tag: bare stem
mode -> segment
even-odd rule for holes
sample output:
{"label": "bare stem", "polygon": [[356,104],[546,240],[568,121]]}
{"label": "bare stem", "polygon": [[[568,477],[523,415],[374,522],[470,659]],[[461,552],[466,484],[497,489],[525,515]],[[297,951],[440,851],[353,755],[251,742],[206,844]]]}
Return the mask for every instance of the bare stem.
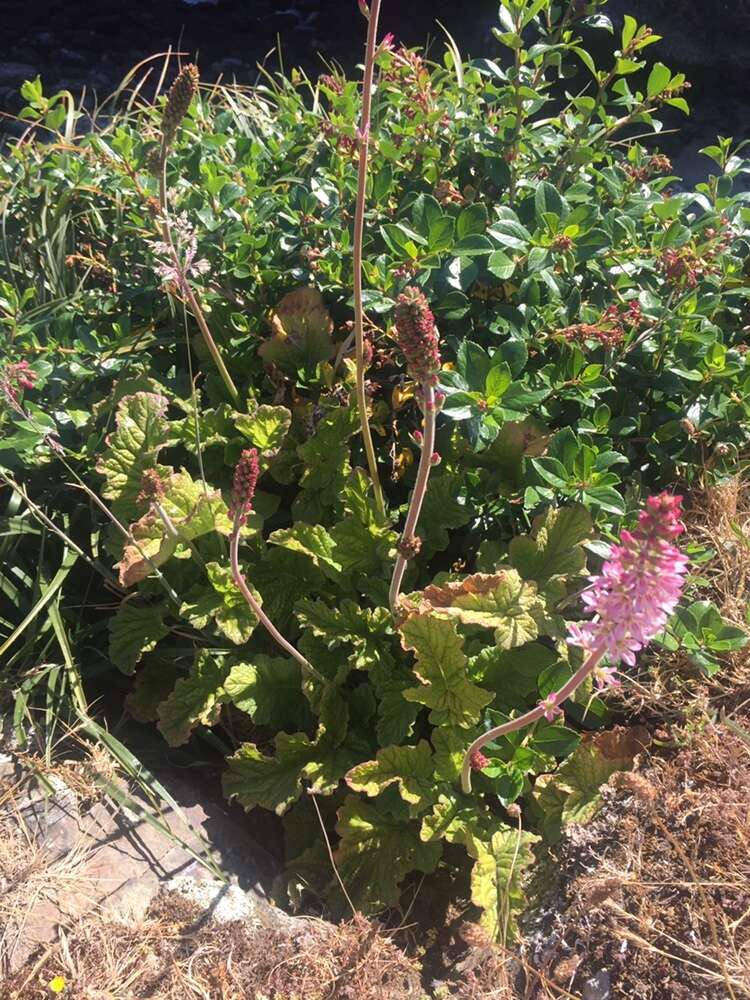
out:
{"label": "bare stem", "polygon": [[[435,391],[433,386],[423,383],[422,388],[423,395],[424,423],[422,450],[415,483],[401,540],[402,545],[411,541],[414,536],[427,488],[434,450],[436,422]],[[389,596],[391,610],[395,613],[407,562],[406,557],[399,551],[394,567]]]}
{"label": "bare stem", "polygon": [[[464,757],[461,778],[462,792],[471,793],[471,756],[492,741],[537,721],[545,715],[545,706],[539,705],[517,718],[493,728],[479,737],[470,745]],[[591,652],[582,665],[565,684],[548,697],[560,705],[571,696],[596,667],[604,655],[604,650],[596,648]]]}
{"label": "bare stem", "polygon": [[373,81],[377,31],[381,0],[372,0],[370,7],[364,68],[362,106],[359,134],[359,149],[357,195],[355,209],[353,241],[353,276],[354,322],[356,369],[356,394],[363,444],[365,450],[377,508],[381,517],[385,518],[385,504],[368,417],[365,383],[364,334],[364,315],[362,295],[362,276],[364,219],[368,165]]}
{"label": "bare stem", "polygon": [[230,541],[230,561],[233,580],[247,603],[258,619],[281,648],[298,662],[304,671],[320,683],[327,684],[326,680],[292,644],[288,642],[275,626],[249,588],[240,568],[238,551],[241,525],[236,516]]}
{"label": "bare stem", "polygon": [[[189,307],[197,323],[207,348],[217,368],[234,403],[239,402],[239,393],[227,369],[217,345],[212,336],[203,311],[190,285],[188,274],[183,274],[182,288]],[[169,221],[166,180],[166,149],[162,150],[162,162],[159,179],[159,198],[162,215],[162,234],[164,243],[169,247],[173,264],[178,271],[182,271],[182,265],[172,237]]]}

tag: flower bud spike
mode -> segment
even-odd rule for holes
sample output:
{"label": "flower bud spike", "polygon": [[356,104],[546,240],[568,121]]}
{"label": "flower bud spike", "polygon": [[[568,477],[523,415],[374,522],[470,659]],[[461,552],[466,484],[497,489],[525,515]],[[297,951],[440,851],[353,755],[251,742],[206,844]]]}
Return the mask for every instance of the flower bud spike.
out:
{"label": "flower bud spike", "polygon": [[167,97],[167,101],[162,120],[162,134],[165,148],[171,146],[180,125],[188,111],[193,98],[198,92],[199,72],[196,66],[192,64],[188,64],[183,67],[171,86]]}
{"label": "flower bud spike", "polygon": [[229,514],[241,524],[246,523],[247,515],[252,511],[253,503],[259,472],[258,450],[254,448],[244,450],[235,468],[232,491],[232,506]]}

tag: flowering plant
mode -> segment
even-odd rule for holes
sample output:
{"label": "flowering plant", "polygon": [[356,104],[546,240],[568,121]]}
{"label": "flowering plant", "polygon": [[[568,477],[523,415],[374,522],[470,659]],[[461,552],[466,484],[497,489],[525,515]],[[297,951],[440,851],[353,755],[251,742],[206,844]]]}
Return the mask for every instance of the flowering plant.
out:
{"label": "flowering plant", "polygon": [[[612,28],[598,4],[503,0],[497,37],[506,52],[465,63],[452,46],[439,65],[378,35],[379,1],[369,4],[364,86],[331,72],[313,86],[291,78],[275,89],[200,91],[197,72],[185,67],[165,101],[58,143],[28,139],[2,161],[2,180],[15,191],[5,261],[25,260],[23,271],[2,271],[0,307],[11,350],[0,383],[4,479],[70,556],[105,576],[113,604],[103,652],[101,610],[74,573],[60,609],[87,670],[119,669],[131,715],[155,723],[170,746],[184,746],[211,726],[228,749],[224,791],[247,808],[270,809],[284,828],[290,901],[312,893],[343,905],[311,796],[317,796],[338,873],[356,904],[371,911],[396,903],[412,874],[458,867],[459,846],[471,860],[472,896],[496,939],[513,934],[523,870],[568,821],[594,812],[600,783],[639,752],[637,733],[613,734],[603,754],[595,730],[608,723],[613,672],[663,629],[663,641],[685,634],[668,620],[686,578],[686,557],[676,549],[680,508],[664,489],[735,470],[748,452],[747,209],[732,187],[742,162],[724,140],[709,152],[721,171],[695,190],[666,197],[670,164],[622,130],[686,108],[683,77],[657,62],[633,85],[654,35],[626,18],[612,59],[598,69],[585,39]],[[66,225],[37,254],[40,201],[53,198]],[[29,118],[54,131],[57,109],[29,84]],[[713,669],[702,645],[723,626],[698,627],[689,650],[698,669]],[[587,94],[566,83],[572,64],[593,79]],[[32,593],[2,615],[24,617],[39,604]],[[80,232],[80,247],[57,245]]]}

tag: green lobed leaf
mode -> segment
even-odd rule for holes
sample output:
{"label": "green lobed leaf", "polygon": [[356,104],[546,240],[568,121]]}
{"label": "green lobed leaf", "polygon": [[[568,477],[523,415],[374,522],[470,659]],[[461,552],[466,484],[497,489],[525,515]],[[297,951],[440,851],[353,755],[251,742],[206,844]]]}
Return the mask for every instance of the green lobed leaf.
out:
{"label": "green lobed leaf", "polygon": [[[247,642],[258,623],[257,617],[242,595],[232,578],[231,568],[212,561],[205,566],[212,589],[210,591],[200,586],[192,588],[180,609],[180,613],[196,628],[203,629],[208,625],[209,620],[213,619],[220,632],[234,644],[241,645]],[[261,596],[248,584],[256,599],[262,604]]]}
{"label": "green lobed leaf", "polygon": [[522,580],[515,568],[491,574],[476,573],[457,581],[427,587],[424,592],[424,601],[436,614],[449,617],[467,625],[477,625],[495,629],[496,644],[506,650],[536,639],[547,622],[546,601],[537,591],[535,582]]}
{"label": "green lobed leaf", "polygon": [[415,870],[428,874],[436,868],[442,849],[440,842],[426,843],[420,841],[417,824],[396,818],[380,810],[377,805],[363,802],[354,796],[349,796],[340,810],[336,830],[341,839],[334,854],[337,870],[355,904],[367,914],[397,903],[400,883],[408,873]]}
{"label": "green lobed leaf", "polygon": [[[138,392],[120,399],[116,412],[115,431],[106,438],[107,449],[97,462],[97,470],[106,480],[101,492],[105,499],[112,501],[112,510],[123,520],[130,521],[138,512],[139,506],[136,499],[141,490],[143,474],[146,470],[157,468],[156,461],[159,451],[168,443],[169,429],[165,416],[169,400],[160,394],[149,392]],[[162,469],[165,474],[169,469]]]}
{"label": "green lobed leaf", "polygon": [[510,543],[509,552],[510,562],[525,580],[534,580],[541,588],[556,576],[573,576],[585,572],[587,558],[581,544],[590,537],[592,529],[591,516],[583,506],[576,505],[558,509],[550,508],[534,520],[531,535],[515,537]]}
{"label": "green lobed leaf", "polygon": [[158,706],[159,717],[158,728],[170,746],[178,746],[187,742],[193,729],[199,724],[210,726],[217,722],[225,695],[223,681],[226,675],[226,667],[222,659],[209,650],[202,650],[197,656],[187,677],[178,680],[170,695]]}
{"label": "green lobed leaf", "polygon": [[224,688],[229,699],[239,710],[250,715],[256,725],[265,725],[275,729],[304,728],[310,725],[312,718],[307,701],[302,691],[300,667],[293,659],[257,654],[253,655],[253,662],[234,663],[224,682]]}
{"label": "green lobed leaf", "polygon": [[399,792],[404,801],[422,811],[430,805],[434,798],[435,791],[434,768],[431,747],[427,741],[421,740],[416,746],[392,746],[381,749],[374,760],[360,764],[350,770],[346,776],[347,785],[354,791],[363,792],[371,798],[378,795],[391,784],[397,784]]}
{"label": "green lobed leaf", "polygon": [[504,944],[513,941],[517,935],[517,925],[516,914],[523,908],[525,901],[521,886],[524,871],[535,861],[530,847],[541,839],[527,831],[503,826],[494,832],[489,841],[474,841],[476,859],[471,875],[471,901],[483,910],[480,922],[491,940]]}
{"label": "green lobed leaf", "polygon": [[283,406],[261,404],[248,414],[235,414],[234,420],[237,430],[245,437],[258,449],[265,454],[274,453],[280,448],[290,428],[292,415],[290,410]]}
{"label": "green lobed leaf", "polygon": [[414,615],[400,627],[404,649],[416,651],[415,673],[421,683],[420,687],[406,689],[402,694],[406,700],[425,705],[431,709],[429,718],[433,725],[452,725],[467,728],[477,723],[482,709],[492,700],[493,695],[476,686],[467,677],[467,659],[462,650],[463,641],[452,622],[429,615]]}
{"label": "green lobed leaf", "polygon": [[138,605],[126,599],[121,604],[116,613],[109,621],[109,655],[113,664],[125,674],[132,674],[143,653],[148,652],[154,648],[159,640],[168,634],[169,629],[164,625],[165,608],[163,604],[149,605]]}
{"label": "green lobed leaf", "polygon": [[322,525],[298,522],[291,527],[277,530],[270,535],[268,539],[269,543],[283,547],[291,551],[300,553],[309,557],[315,566],[336,581],[340,576],[342,566],[336,560],[334,555],[336,547],[334,540],[328,532]]}

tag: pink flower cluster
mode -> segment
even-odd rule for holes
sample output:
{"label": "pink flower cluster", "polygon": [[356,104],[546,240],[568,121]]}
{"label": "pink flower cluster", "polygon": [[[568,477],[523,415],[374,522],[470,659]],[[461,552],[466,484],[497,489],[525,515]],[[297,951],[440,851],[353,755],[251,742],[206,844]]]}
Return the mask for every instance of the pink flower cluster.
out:
{"label": "pink flower cluster", "polygon": [[240,524],[244,524],[248,515],[252,510],[254,496],[259,475],[258,449],[244,449],[235,468],[233,480],[231,516],[238,519]]}
{"label": "pink flower cluster", "polygon": [[583,603],[596,616],[592,621],[570,624],[568,642],[584,647],[588,654],[597,651],[606,656],[612,666],[598,668],[594,675],[600,687],[614,684],[614,665],[621,661],[632,666],[637,652],[662,631],[680,599],[689,560],[672,542],[685,530],[681,520],[681,497],[662,494],[648,499],[646,509],[640,513],[638,528],[634,532],[622,531],[619,545],[614,546],[599,576],[591,577],[591,586],[582,596]]}
{"label": "pink flower cluster", "polygon": [[437,377],[441,364],[438,335],[435,325],[433,314],[423,293],[416,287],[408,286],[398,298],[395,313],[396,339],[405,357],[409,373],[415,381],[433,386],[437,384]]}

